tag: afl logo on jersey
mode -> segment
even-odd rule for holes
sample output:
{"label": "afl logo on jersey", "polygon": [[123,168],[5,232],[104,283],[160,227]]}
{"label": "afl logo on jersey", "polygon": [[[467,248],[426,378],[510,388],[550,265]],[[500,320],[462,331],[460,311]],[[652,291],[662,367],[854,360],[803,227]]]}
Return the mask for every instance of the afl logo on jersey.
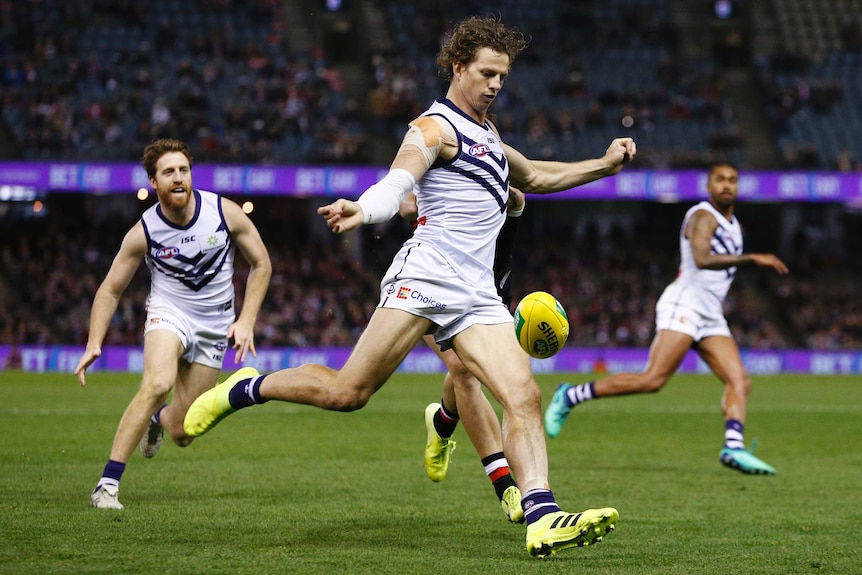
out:
{"label": "afl logo on jersey", "polygon": [[157,249],[153,257],[160,259],[171,259],[180,253],[179,248],[175,247],[168,246]]}
{"label": "afl logo on jersey", "polygon": [[490,151],[489,147],[485,144],[481,143],[477,143],[470,147],[469,152],[470,155],[476,157],[481,157],[488,154]]}

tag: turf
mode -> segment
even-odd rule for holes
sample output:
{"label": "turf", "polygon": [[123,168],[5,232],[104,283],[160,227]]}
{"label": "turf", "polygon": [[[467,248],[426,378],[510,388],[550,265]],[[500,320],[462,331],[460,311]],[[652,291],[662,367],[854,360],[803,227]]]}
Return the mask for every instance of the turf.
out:
{"label": "turf", "polygon": [[[548,560],[531,559],[524,550],[524,527],[506,523],[490,485],[462,429],[455,432],[458,445],[447,480],[435,485],[426,479],[422,465],[424,405],[439,398],[441,376],[396,376],[361,412],[345,415],[274,402],[237,413],[185,450],[167,443],[152,461],[135,452],[122,481],[123,511],[94,510],[88,507],[88,495],[102,471],[118,419],[137,386],[137,375],[93,373],[81,389],[72,375],[0,372],[0,478],[0,573],[307,574],[555,573],[602,574],[788,574],[862,572],[858,530],[862,522],[860,424],[862,377],[758,376],[751,399],[747,438],[761,437],[758,454],[778,469],[776,477],[750,477],[722,467],[717,458],[721,443],[720,385],[710,376],[679,375],[659,394],[600,400],[578,407],[557,439],[548,440],[552,486],[565,510],[610,505],[621,510],[618,530],[598,546],[565,551]],[[583,375],[540,376],[546,402],[560,378],[583,382]]]}

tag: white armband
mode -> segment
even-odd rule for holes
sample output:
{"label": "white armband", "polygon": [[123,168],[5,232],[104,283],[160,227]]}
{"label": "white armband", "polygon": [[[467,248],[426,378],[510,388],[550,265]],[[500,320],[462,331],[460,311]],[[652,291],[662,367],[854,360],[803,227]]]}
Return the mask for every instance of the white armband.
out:
{"label": "white armband", "polygon": [[361,195],[357,201],[363,211],[365,224],[380,223],[388,220],[396,214],[401,203],[414,188],[416,179],[406,170],[397,168],[389,171],[383,179],[370,187]]}

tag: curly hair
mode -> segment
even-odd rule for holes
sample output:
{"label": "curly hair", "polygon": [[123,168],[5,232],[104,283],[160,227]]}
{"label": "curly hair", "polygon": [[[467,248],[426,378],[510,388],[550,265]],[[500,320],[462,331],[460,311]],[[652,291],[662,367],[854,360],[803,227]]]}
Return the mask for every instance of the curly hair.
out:
{"label": "curly hair", "polygon": [[184,142],[173,139],[159,139],[154,141],[145,148],[141,160],[141,164],[145,170],[149,178],[154,178],[156,173],[156,165],[159,159],[164,155],[168,153],[177,152],[184,154],[188,160],[190,168],[193,161],[189,148]]}
{"label": "curly hair", "polygon": [[516,28],[508,27],[494,17],[478,17],[474,16],[466,19],[457,24],[441,48],[436,60],[438,68],[438,76],[445,81],[450,81],[453,75],[452,65],[456,62],[467,64],[475,61],[477,52],[482,48],[486,47],[496,52],[508,54],[511,66],[518,54],[528,46],[529,40]]}

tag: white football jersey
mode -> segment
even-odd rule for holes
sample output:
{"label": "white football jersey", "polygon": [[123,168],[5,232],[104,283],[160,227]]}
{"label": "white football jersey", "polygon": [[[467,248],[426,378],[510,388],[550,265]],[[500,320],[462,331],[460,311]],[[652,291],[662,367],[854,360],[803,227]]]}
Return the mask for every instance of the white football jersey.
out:
{"label": "white football jersey", "polygon": [[435,246],[465,280],[476,285],[494,285],[493,267],[497,237],[506,217],[506,203],[508,198],[509,166],[499,138],[487,122],[481,125],[458,109],[450,100],[437,100],[423,115],[441,117],[453,126],[458,139],[459,152],[451,161],[436,161],[415,186],[419,219],[412,239]]}
{"label": "white football jersey", "polygon": [[151,274],[151,287],[148,302],[153,300],[168,302],[183,308],[202,309],[225,304],[232,301],[234,296],[233,277],[234,246],[221,209],[220,197],[212,192],[193,190],[196,207],[194,217],[186,226],[178,226],[164,217],[160,205],[156,204],[145,211],[141,217],[148,246],[145,260]]}
{"label": "white football jersey", "polygon": [[691,207],[686,213],[680,231],[680,249],[681,261],[677,280],[705,289],[723,301],[726,296],[735,276],[737,268],[733,267],[721,270],[699,269],[695,263],[690,241],[685,237],[685,229],[692,215],[697,211],[704,210],[713,214],[719,224],[710,241],[711,253],[720,254],[739,255],[743,253],[743,238],[740,224],[737,218],[733,215],[730,221],[707,201],[703,201]]}

